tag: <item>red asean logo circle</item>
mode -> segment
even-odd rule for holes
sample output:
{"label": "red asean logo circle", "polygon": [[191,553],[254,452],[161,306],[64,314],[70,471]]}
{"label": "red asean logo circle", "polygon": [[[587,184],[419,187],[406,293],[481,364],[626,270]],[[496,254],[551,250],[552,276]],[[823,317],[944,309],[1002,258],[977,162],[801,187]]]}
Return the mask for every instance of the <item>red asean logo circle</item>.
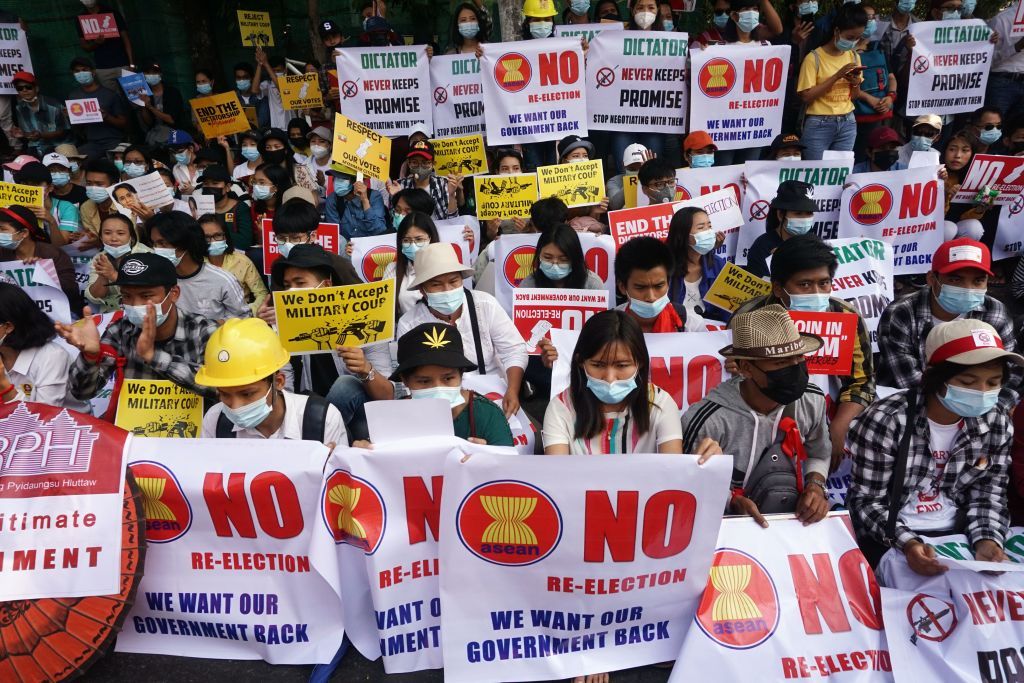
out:
{"label": "red asean logo circle", "polygon": [[373,554],[380,545],[386,525],[386,508],[383,498],[377,489],[367,481],[344,470],[334,470],[328,478],[322,491],[321,504],[322,517],[336,544],[344,543],[363,550],[367,554]]}
{"label": "red asean logo circle", "polygon": [[142,494],[142,501],[146,522],[146,541],[153,543],[166,543],[179,539],[189,530],[192,520],[192,509],[174,473],[168,468],[160,463],[149,461],[138,461],[129,466]]}
{"label": "red asean logo circle", "polygon": [[894,203],[893,195],[887,186],[875,183],[864,187],[857,191],[850,200],[849,209],[851,218],[860,225],[873,226],[883,221],[889,215]]}
{"label": "red asean logo circle", "polygon": [[533,485],[517,481],[506,480],[485,483],[473,489],[461,502],[456,515],[457,530],[462,543],[471,553],[488,562],[506,566],[525,566],[541,561],[557,547],[562,535],[562,518],[557,507],[548,495]]}
{"label": "red asean logo circle", "polygon": [[722,58],[714,58],[705,63],[698,74],[698,83],[702,92],[709,98],[719,98],[728,94],[736,83],[737,73],[734,65],[729,60]]}
{"label": "red asean logo circle", "polygon": [[530,82],[532,77],[532,68],[528,59],[520,53],[513,52],[502,55],[496,62],[494,69],[494,78],[498,86],[509,93],[517,93],[524,89]]}
{"label": "red asean logo circle", "polygon": [[82,104],[78,102],[73,102],[70,107],[70,111],[73,115],[77,116],[81,116],[84,112],[84,108]]}
{"label": "red asean logo circle", "polygon": [[514,287],[518,287],[522,280],[529,276],[533,271],[533,265],[535,250],[535,246],[524,245],[516,248],[507,254],[502,265],[502,271],[507,282]]}
{"label": "red asean logo circle", "polygon": [[369,250],[363,257],[360,266],[364,279],[368,282],[375,282],[381,280],[388,265],[395,261],[396,255],[396,248],[388,245],[380,245]]}
{"label": "red asean logo circle", "polygon": [[674,201],[689,200],[693,197],[691,194],[683,185],[676,184],[675,191]]}
{"label": "red asean logo circle", "polygon": [[715,554],[709,576],[708,583],[695,616],[698,627],[710,638],[721,645],[733,649],[748,649],[760,645],[773,635],[779,623],[780,612],[778,594],[773,581],[763,565],[746,553],[733,549],[718,549]]}

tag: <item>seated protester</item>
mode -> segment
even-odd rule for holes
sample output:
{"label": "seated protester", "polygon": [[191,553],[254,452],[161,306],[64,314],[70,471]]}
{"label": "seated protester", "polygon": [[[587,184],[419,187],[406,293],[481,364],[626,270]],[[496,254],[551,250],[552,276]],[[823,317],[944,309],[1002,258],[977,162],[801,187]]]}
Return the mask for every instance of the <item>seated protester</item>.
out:
{"label": "seated protester", "polygon": [[1024,155],[1024,116],[1017,115],[1017,117],[1009,119],[1004,126],[1004,135],[1002,143],[1006,149],[1005,154],[1010,155],[1020,156]]}
{"label": "seated protester", "polygon": [[[714,388],[698,403],[690,405],[682,419],[685,452],[690,452],[704,438],[714,439],[725,452],[735,454],[730,512],[752,516],[761,526],[768,526],[761,514],[793,512],[807,525],[824,519],[829,507],[825,486],[832,449],[827,426],[825,399],[820,389],[810,382],[804,357],[822,346],[821,338],[799,332],[784,308],[778,305],[771,305],[744,313],[738,313],[732,318],[733,344],[720,350],[720,354],[736,363],[737,371],[732,378]],[[792,459],[779,451],[782,438],[791,435],[779,427],[785,417],[792,419],[799,431],[808,458],[796,469],[792,488],[780,490],[778,466],[785,465],[792,472]]]}
{"label": "seated protester", "polygon": [[671,274],[675,271],[675,260],[668,246],[654,237],[637,237],[626,242],[617,252],[615,262],[615,275],[619,294],[627,299],[626,303],[617,307],[635,318],[644,333],[682,332],[705,331],[706,327],[704,319],[696,313],[690,313],[684,306],[673,303],[669,298]]}
{"label": "seated protester", "polygon": [[715,154],[718,150],[709,133],[701,129],[688,134],[683,143],[683,157],[686,167],[693,168],[705,168],[715,166]]}
{"label": "seated protester", "polygon": [[396,302],[398,316],[411,310],[422,297],[422,293],[417,290],[410,289],[410,285],[416,278],[414,263],[416,254],[427,245],[440,242],[435,224],[428,213],[413,211],[404,216],[396,234],[398,248],[395,259],[385,267],[383,278],[395,278],[398,285],[398,291]]}
{"label": "seated protester", "polygon": [[456,328],[439,322],[421,324],[407,332],[398,339],[397,367],[390,379],[404,384],[410,391],[411,399],[445,399],[451,406],[454,432],[457,437],[481,444],[512,447],[514,443],[509,424],[499,408],[487,398],[462,387],[462,377],[464,372],[477,370],[477,366],[467,359],[464,354],[461,335]]}
{"label": "seated protester", "polygon": [[390,227],[397,231],[405,216],[412,212],[426,213],[429,217],[433,212],[433,201],[427,191],[417,188],[401,189],[391,197],[391,212]]}
{"label": "seated protester", "polygon": [[765,152],[761,157],[767,160],[788,161],[798,161],[802,160],[805,147],[798,135],[791,133],[777,135],[769,147],[765,148]]}
{"label": "seated protester", "polygon": [[913,119],[910,130],[910,140],[899,148],[899,163],[903,164],[903,168],[909,168],[910,159],[915,151],[931,151],[940,138],[943,126],[942,117],[933,114],[920,115]]}
{"label": "seated protester", "polygon": [[578,235],[569,225],[563,223],[554,225],[540,234],[533,259],[533,272],[520,282],[519,288],[555,288],[600,290],[606,287],[600,277],[588,269]]}
{"label": "seated protester", "polygon": [[512,227],[503,222],[501,233],[495,240],[487,244],[486,248],[481,249],[474,267],[475,289],[490,292],[494,291],[495,274],[494,261],[496,257],[497,242],[503,234],[523,234],[541,232],[560,223],[568,223],[569,217],[569,210],[563,201],[556,197],[548,197],[534,202],[530,208],[530,220],[522,224],[522,230],[513,222]]}
{"label": "seated protester", "polygon": [[204,214],[197,221],[204,235],[207,245],[207,253],[206,262],[231,274],[242,288],[244,300],[255,315],[261,305],[267,297],[268,291],[266,284],[253,263],[246,255],[236,249],[231,243],[220,216],[213,214]]}
{"label": "seated protester", "polygon": [[676,189],[676,179],[675,170],[672,164],[662,158],[653,158],[644,162],[640,167],[637,174],[638,192],[642,192],[647,198],[649,204],[668,203],[674,201]]}
{"label": "seated protester", "polygon": [[0,402],[27,401],[59,407],[81,408],[68,395],[68,373],[72,361],[66,350],[53,340],[55,336],[54,324],[20,286],[7,283],[0,283],[0,376]]}
{"label": "seated protester", "polygon": [[242,252],[254,246],[262,246],[256,243],[257,233],[254,229],[250,208],[236,197],[231,190],[232,176],[225,167],[220,165],[212,165],[205,168],[198,180],[201,187],[200,192],[205,195],[212,196],[215,203],[215,215],[224,227],[226,237],[232,248]]}
{"label": "seated protester", "polygon": [[87,200],[84,186],[73,183],[72,162],[65,156],[55,151],[43,157],[42,163],[50,170],[53,187],[51,197],[71,203],[78,207]]}
{"label": "seated protester", "polygon": [[116,393],[122,379],[166,379],[190,391],[208,397],[215,395],[195,382],[195,374],[200,364],[207,340],[217,327],[215,322],[202,316],[179,310],[176,305],[179,296],[178,277],[170,260],[152,253],[138,253],[120,262],[117,279],[121,293],[124,316],[109,323],[101,337],[91,315],[74,325],[55,323],[56,330],[67,342],[81,351],[71,370],[69,388],[74,397],[83,400],[91,399],[103,388],[112,373],[116,372]]}
{"label": "seated protester", "polygon": [[0,263],[19,261],[27,265],[41,259],[51,259],[56,270],[60,288],[67,297],[71,311],[77,313],[82,307],[81,293],[78,287],[74,266],[69,257],[64,251],[49,242],[49,237],[40,229],[36,218],[31,209],[18,205],[12,205],[6,208],[0,208]]}
{"label": "seated protester", "polygon": [[154,171],[153,160],[148,149],[142,146],[136,145],[130,145],[124,150],[123,159],[123,179],[128,180],[135,179]]}
{"label": "seated protester", "polygon": [[749,249],[746,270],[759,277],[763,278],[769,275],[767,259],[783,242],[794,236],[806,234],[813,228],[816,204],[813,198],[813,186],[802,181],[786,180],[779,184],[776,197],[771,201],[769,213],[766,220],[765,233],[757,237]]}
{"label": "seated protester", "polygon": [[[990,251],[983,243],[966,238],[960,238],[940,244],[932,259],[932,270],[926,275],[927,286],[911,296],[892,301],[883,312],[878,327],[879,362],[876,379],[878,385],[906,389],[920,386],[927,361],[926,340],[931,328],[941,323],[964,318],[984,321],[996,329],[1006,350],[1016,351],[1016,338],[1012,318],[1003,303],[987,294],[988,278],[992,276]],[[1023,373],[1015,367],[1004,380],[1000,404],[1004,409],[1011,410],[1019,400]]]}
{"label": "seated protester", "polygon": [[249,208],[255,237],[259,237],[257,244],[262,241],[263,219],[274,219],[277,208],[285,201],[283,197],[293,185],[291,178],[286,168],[278,164],[264,163],[258,167],[251,177],[250,195],[252,200]]}
{"label": "seated protester", "polygon": [[491,295],[479,291],[471,292],[463,287],[463,278],[471,276],[473,271],[463,267],[451,244],[440,243],[424,246],[415,257],[416,277],[409,289],[422,291],[424,298],[398,320],[396,332],[398,337],[421,324],[438,320],[457,327],[462,337],[464,348],[473,348],[477,373],[504,376],[507,387],[502,403],[505,415],[510,416],[519,409],[519,393],[527,360],[526,346],[508,315]]}
{"label": "seated protester", "polygon": [[857,315],[857,343],[854,347],[851,374],[843,376],[818,376],[826,379],[833,389],[830,393],[835,397],[834,413],[830,417],[829,429],[832,442],[832,463],[838,464],[850,422],[875,400],[874,370],[870,335],[863,320],[854,308],[843,300],[832,295],[832,281],[838,266],[838,260],[832,248],[818,237],[810,234],[790,238],[774,252],[771,265],[772,293],[752,299],[739,307],[736,314],[749,312],[768,305],[779,304],[793,311],[848,313]]}
{"label": "seated protester", "polygon": [[[605,225],[600,219],[607,214],[608,206],[608,198],[603,198],[600,203],[590,206],[569,209],[569,219],[568,224],[574,229],[581,232],[590,232],[601,234],[605,232]],[[557,164],[585,162],[597,158],[595,146],[587,140],[575,135],[569,135],[558,142],[556,148]]]}
{"label": "seated protester", "polygon": [[[488,244],[502,234],[506,234],[523,232],[525,227],[525,218],[517,216],[512,217],[488,219],[482,223],[481,246],[481,253]],[[505,175],[522,174],[524,163],[523,155],[517,150],[511,148],[497,149],[492,156],[494,161],[490,168],[494,175]],[[499,192],[506,181],[502,180],[484,181]]]}
{"label": "seated protester", "polygon": [[[293,188],[286,195],[272,223],[278,250],[283,257],[287,257],[291,249],[298,244],[316,243],[316,231],[320,222],[320,216],[313,195],[301,188]],[[336,254],[328,253],[338,278],[338,284],[345,285],[358,284],[362,282],[352,265],[350,260]]]}
{"label": "seated protester", "polygon": [[646,147],[638,143],[634,143],[625,148],[622,159],[623,173],[614,176],[606,182],[606,193],[609,203],[608,207],[609,211],[625,208],[626,201],[624,188],[627,177],[636,176],[639,170],[646,160],[654,158]]}
{"label": "seated protester", "polygon": [[988,201],[964,203],[952,203],[952,199],[960,188],[976,155],[981,150],[981,143],[973,132],[967,129],[953,133],[946,143],[943,151],[942,162],[946,171],[944,181],[945,219],[958,222],[963,219],[981,219],[985,223],[992,223],[991,229],[992,233],[985,243],[991,243],[994,238],[995,225],[999,211],[987,211],[993,205]]}
{"label": "seated protester", "polygon": [[192,194],[198,184],[198,179],[201,174],[196,161],[196,153],[198,146],[188,132],[178,129],[172,129],[168,134],[165,144],[174,162],[172,171],[177,189],[183,194]]}
{"label": "seated protester", "polygon": [[[1001,562],[1007,560],[1002,547],[1008,533],[1007,491],[1011,458],[1012,428],[1009,414],[997,408],[1001,387],[1008,378],[1010,364],[1021,366],[1024,358],[1003,348],[997,330],[980,320],[962,319],[938,324],[929,331],[925,343],[928,366],[917,385],[874,403],[853,422],[846,445],[854,461],[847,503],[858,539],[869,561],[877,565],[880,581],[885,586],[893,563],[901,552],[913,572],[930,577],[945,571],[925,537],[965,533],[977,560]],[[897,472],[903,474],[902,480],[892,481]]]}
{"label": "seated protester", "polygon": [[899,160],[899,150],[904,141],[894,129],[884,126],[875,127],[868,135],[865,146],[866,160],[854,165],[852,173],[877,172],[903,170],[907,168]]}
{"label": "seated protester", "polygon": [[251,316],[240,285],[233,275],[213,265],[206,262],[207,246],[205,235],[194,218],[181,212],[159,213],[147,222],[148,231],[156,254],[165,258],[174,265],[178,276],[179,295],[176,300],[177,307],[185,312],[198,314],[219,322],[232,318],[245,318]]}
{"label": "seated protester", "polygon": [[83,167],[84,173],[85,191],[88,199],[80,207],[80,230],[93,236],[98,236],[103,219],[115,213],[119,213],[114,205],[108,190],[120,181],[120,173],[111,161],[104,158],[95,158],[86,162]]}
{"label": "seated protester", "polygon": [[34,162],[25,164],[12,175],[15,184],[42,188],[44,205],[40,207],[30,207],[53,246],[61,247],[72,241],[74,236],[79,232],[79,209],[74,203],[52,197],[53,186],[51,173],[42,163]]}
{"label": "seated protester", "polygon": [[[296,164],[307,165],[311,154],[309,145],[310,143],[308,136],[311,131],[309,123],[303,118],[299,117],[295,117],[288,121],[286,132],[287,134],[289,146],[293,153],[292,157]],[[312,169],[309,170],[313,174]]]}
{"label": "seated protester", "polygon": [[970,122],[967,128],[973,132],[980,142],[979,153],[1005,155],[1008,150],[1001,144],[1003,120],[1000,110],[992,106],[984,106],[971,113]]}
{"label": "seated protester", "polygon": [[725,259],[714,253],[720,233],[715,232],[708,214],[698,207],[684,207],[676,212],[670,224],[667,245],[675,261],[675,266],[670,279],[670,300],[676,305],[683,307],[689,316],[699,316],[727,322],[731,316],[730,312],[705,302],[704,298],[725,265]]}
{"label": "seated protester", "polygon": [[356,180],[354,175],[329,170],[328,176],[331,180],[332,193],[327,196],[324,208],[325,222],[340,224],[339,231],[346,243],[355,237],[363,237],[383,234],[388,231],[386,210],[383,198],[379,192],[370,188],[366,182]]}
{"label": "seated protester", "polygon": [[322,398],[315,396],[306,396],[285,391],[285,378],[280,368],[291,360],[277,334],[263,321],[254,319],[244,320],[230,319],[213,333],[206,345],[204,362],[196,374],[196,383],[215,389],[220,402],[210,408],[203,417],[202,438],[238,438],[311,440],[323,443],[332,449],[337,445],[348,446],[348,440],[340,413]]}
{"label": "seated protester", "polygon": [[397,183],[389,183],[387,187],[389,192],[393,197],[401,189],[419,188],[429,193],[432,200],[432,217],[438,221],[458,216],[460,206],[465,205],[465,199],[461,175],[435,176],[433,145],[425,140],[418,140],[410,146],[406,159],[409,175],[403,178]]}
{"label": "seated protester", "polygon": [[232,180],[241,183],[248,188],[251,179],[257,168],[264,163],[260,154],[258,146],[261,137],[258,131],[248,131],[238,135],[239,152],[243,162],[236,163],[232,171]]}
{"label": "seated protester", "polygon": [[91,262],[85,296],[88,301],[98,306],[101,313],[116,311],[121,307],[120,291],[116,284],[118,268],[121,262],[131,254],[147,252],[151,249],[140,241],[134,221],[119,213],[114,213],[103,220],[100,230],[100,238],[102,245],[102,251],[94,256]]}

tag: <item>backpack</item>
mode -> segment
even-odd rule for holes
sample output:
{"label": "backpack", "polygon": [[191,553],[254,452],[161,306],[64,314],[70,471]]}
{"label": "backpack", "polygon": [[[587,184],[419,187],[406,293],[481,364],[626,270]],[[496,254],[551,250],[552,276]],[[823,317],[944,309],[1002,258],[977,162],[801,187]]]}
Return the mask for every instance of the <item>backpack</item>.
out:
{"label": "backpack", "polygon": [[[309,394],[307,400],[302,418],[301,433],[302,440],[324,442],[326,430],[326,418],[330,404],[323,398],[314,394]],[[219,415],[216,427],[216,438],[235,438],[234,424],[223,412]]]}
{"label": "backpack", "polygon": [[761,455],[748,479],[749,485],[745,495],[756,504],[761,514],[791,513],[795,512],[798,499],[804,489],[804,472],[803,464],[807,458],[798,426],[794,418],[795,402],[784,407],[775,440]]}
{"label": "backpack", "polygon": [[[885,97],[888,91],[889,71],[887,60],[885,55],[877,46],[873,49],[865,50],[860,56],[862,66],[865,67],[862,73],[863,81],[860,86],[861,90],[877,98]],[[878,115],[874,108],[862,100],[854,100],[854,110],[855,116],[867,116]]]}

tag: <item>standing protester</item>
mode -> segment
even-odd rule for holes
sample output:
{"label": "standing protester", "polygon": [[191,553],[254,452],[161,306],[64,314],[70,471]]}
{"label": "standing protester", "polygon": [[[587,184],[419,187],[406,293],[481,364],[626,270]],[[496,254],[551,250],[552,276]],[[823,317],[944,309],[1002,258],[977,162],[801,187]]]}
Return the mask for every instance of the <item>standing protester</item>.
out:
{"label": "standing protester", "polygon": [[117,10],[107,5],[98,3],[97,0],[81,0],[86,15],[112,14],[116,25],[118,37],[102,37],[86,40],[80,23],[76,17],[75,22],[80,39],[80,47],[87,52],[91,53],[96,65],[96,76],[102,86],[112,91],[116,91],[118,87],[118,79],[121,75],[122,70],[132,70],[135,63],[133,48],[124,18]]}
{"label": "standing protester", "polygon": [[96,156],[104,153],[121,142],[128,124],[128,120],[122,99],[112,90],[98,83],[97,71],[91,61],[82,57],[77,57],[72,60],[70,67],[72,75],[78,87],[68,93],[67,99],[78,99],[97,98],[102,117],[102,122],[80,124],[74,129],[82,132],[86,142],[78,148],[88,156]]}

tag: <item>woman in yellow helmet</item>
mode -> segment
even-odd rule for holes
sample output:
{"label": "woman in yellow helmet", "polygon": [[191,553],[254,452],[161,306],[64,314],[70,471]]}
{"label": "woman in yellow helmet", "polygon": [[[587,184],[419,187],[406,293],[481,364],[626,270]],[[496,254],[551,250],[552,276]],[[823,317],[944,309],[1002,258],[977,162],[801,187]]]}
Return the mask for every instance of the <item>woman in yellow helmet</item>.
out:
{"label": "woman in yellow helmet", "polygon": [[557,13],[553,0],[525,0],[523,9],[524,19],[522,34],[523,40],[547,38],[553,36],[554,24],[554,18]]}

